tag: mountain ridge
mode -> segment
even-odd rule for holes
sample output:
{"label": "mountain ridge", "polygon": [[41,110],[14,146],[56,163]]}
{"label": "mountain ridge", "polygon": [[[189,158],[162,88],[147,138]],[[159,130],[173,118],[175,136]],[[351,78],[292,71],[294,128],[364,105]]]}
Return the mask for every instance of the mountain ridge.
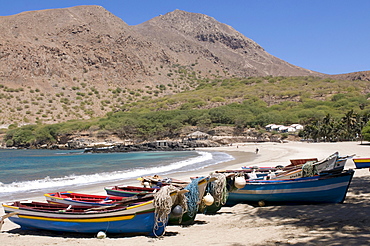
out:
{"label": "mountain ridge", "polygon": [[226,78],[260,76],[330,76],[292,65],[268,53],[258,44],[235,30],[230,26],[219,22],[212,17],[200,14],[177,10],[158,16],[138,25],[131,26],[102,7],[87,5],[61,9],[30,11],[10,16],[0,17],[0,92],[2,103],[0,114],[3,120],[0,124],[45,122],[52,123],[75,119],[87,119],[104,116],[108,112],[118,110],[127,103],[195,89],[201,81]]}

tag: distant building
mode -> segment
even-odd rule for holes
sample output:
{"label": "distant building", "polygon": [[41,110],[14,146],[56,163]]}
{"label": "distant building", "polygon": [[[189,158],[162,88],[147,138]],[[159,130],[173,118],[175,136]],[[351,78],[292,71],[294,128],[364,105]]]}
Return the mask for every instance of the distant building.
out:
{"label": "distant building", "polygon": [[269,124],[265,126],[265,129],[268,131],[276,131],[282,133],[293,133],[298,131],[303,130],[304,127],[302,125],[298,124],[293,124],[289,126],[279,125],[273,124]]}

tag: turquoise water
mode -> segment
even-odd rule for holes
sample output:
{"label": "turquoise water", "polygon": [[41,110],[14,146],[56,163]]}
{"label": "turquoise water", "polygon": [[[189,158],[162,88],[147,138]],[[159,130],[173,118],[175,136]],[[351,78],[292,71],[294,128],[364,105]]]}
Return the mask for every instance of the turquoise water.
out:
{"label": "turquoise water", "polygon": [[46,150],[0,150],[0,201],[7,200],[13,197],[20,197],[23,192],[32,193],[58,190],[77,189],[85,185],[104,183],[116,181],[123,181],[129,179],[133,179],[141,176],[158,174],[163,175],[167,173],[180,172],[185,172],[191,170],[196,170],[208,166],[233,159],[230,155],[220,152],[188,151],[140,152],[118,153],[84,153],[80,150],[76,151]]}

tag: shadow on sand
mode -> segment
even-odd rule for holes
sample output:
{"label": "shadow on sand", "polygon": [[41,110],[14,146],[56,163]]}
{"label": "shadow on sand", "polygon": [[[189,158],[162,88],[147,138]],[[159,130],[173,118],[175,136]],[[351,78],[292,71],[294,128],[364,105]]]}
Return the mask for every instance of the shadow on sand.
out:
{"label": "shadow on sand", "polygon": [[[251,220],[254,216],[265,220],[271,220],[275,224],[279,226],[286,226],[287,229],[284,242],[274,241],[266,242],[260,245],[360,245],[370,245],[370,177],[355,177],[352,181],[344,203],[340,204],[304,205],[281,206],[255,207],[252,215],[246,210],[241,219]],[[295,229],[302,229],[303,233],[297,234]],[[289,231],[289,228],[294,228],[294,230]]]}

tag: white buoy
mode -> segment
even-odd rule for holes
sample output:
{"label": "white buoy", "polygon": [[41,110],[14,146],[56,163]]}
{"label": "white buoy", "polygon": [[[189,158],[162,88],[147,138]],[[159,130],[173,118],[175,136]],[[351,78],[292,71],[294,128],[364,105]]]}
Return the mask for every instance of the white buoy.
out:
{"label": "white buoy", "polygon": [[206,206],[211,206],[213,204],[214,200],[213,196],[209,193],[207,193],[207,195],[203,197],[203,201]]}
{"label": "white buoy", "polygon": [[246,186],[246,181],[244,177],[236,177],[234,181],[234,186],[239,189],[244,188],[245,184]]}
{"label": "white buoy", "polygon": [[106,233],[102,231],[99,231],[97,234],[97,238],[100,239],[105,239],[106,237]]}
{"label": "white buoy", "polygon": [[143,184],[145,188],[150,188],[150,186],[149,182],[144,182]]}

